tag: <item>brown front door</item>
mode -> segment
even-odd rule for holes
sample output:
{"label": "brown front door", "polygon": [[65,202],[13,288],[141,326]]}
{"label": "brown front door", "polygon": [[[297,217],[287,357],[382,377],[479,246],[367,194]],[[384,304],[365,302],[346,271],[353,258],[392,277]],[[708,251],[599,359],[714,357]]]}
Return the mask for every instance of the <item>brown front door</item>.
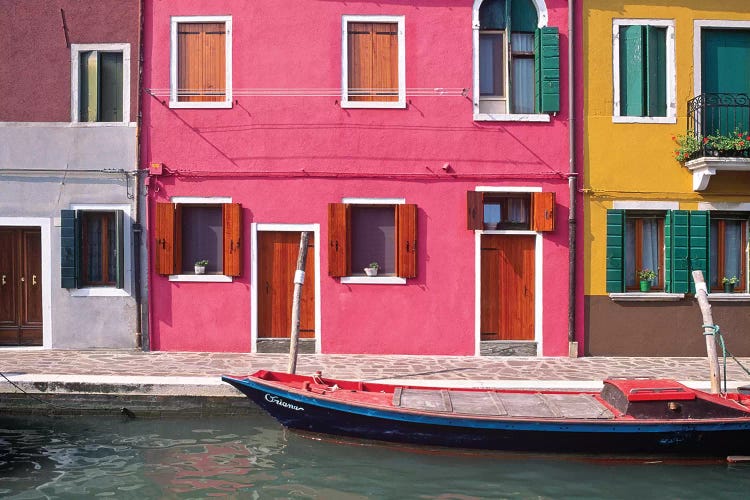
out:
{"label": "brown front door", "polygon": [[2,227],[0,231],[0,345],[42,345],[42,299],[41,276],[41,234],[39,228],[16,228]]}
{"label": "brown front door", "polygon": [[535,235],[481,235],[481,316],[480,320],[481,340],[534,340],[534,287]]}
{"label": "brown front door", "polygon": [[[270,231],[260,231],[258,237],[258,338],[290,338],[291,328],[291,315],[294,286],[294,278],[299,250],[300,232]],[[309,238],[305,280],[302,290],[300,309],[300,338],[315,338],[315,289],[314,240]]]}

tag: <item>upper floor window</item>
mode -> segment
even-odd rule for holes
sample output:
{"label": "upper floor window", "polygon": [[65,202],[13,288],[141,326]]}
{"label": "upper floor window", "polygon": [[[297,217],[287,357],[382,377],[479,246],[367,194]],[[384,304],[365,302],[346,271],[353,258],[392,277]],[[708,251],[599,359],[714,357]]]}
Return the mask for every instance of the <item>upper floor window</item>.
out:
{"label": "upper floor window", "polygon": [[171,17],[171,67],[170,90],[170,107],[185,107],[224,108],[231,107],[232,92],[231,77],[231,16],[209,16],[207,17]]}
{"label": "upper floor window", "polygon": [[130,113],[129,97],[130,91],[130,44],[71,44],[71,116],[73,122],[128,122]]}
{"label": "upper floor window", "polygon": [[404,16],[343,16],[342,43],[342,106],[366,108],[380,107],[401,108],[405,107]]}
{"label": "upper floor window", "polygon": [[475,74],[474,95],[475,119],[499,119],[510,118],[514,115],[529,115],[559,111],[559,42],[556,28],[540,28],[540,16],[546,24],[546,9],[541,17],[536,4],[544,5],[544,1],[520,0],[476,0],[475,5]]}
{"label": "upper floor window", "polygon": [[471,230],[511,230],[554,231],[554,192],[514,192],[492,191],[467,191],[467,228]]}
{"label": "upper floor window", "polygon": [[648,20],[615,20],[613,26],[614,116],[616,121],[655,121],[660,122],[675,120],[674,82],[674,23],[670,21]]}

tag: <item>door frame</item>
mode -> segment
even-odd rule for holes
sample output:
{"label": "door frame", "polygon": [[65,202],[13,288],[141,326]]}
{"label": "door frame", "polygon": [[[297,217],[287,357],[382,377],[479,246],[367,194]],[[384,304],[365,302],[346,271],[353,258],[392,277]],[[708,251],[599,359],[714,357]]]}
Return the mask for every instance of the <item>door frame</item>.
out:
{"label": "door frame", "polygon": [[[535,273],[534,288],[534,341],[537,345],[537,357],[542,357],[543,349],[543,233],[537,231],[527,230],[475,230],[475,250],[474,254],[475,262],[475,356],[481,356],[481,240],[483,234],[512,235],[520,235],[535,236],[534,275]],[[541,187],[514,187],[476,186],[475,191],[481,192],[504,193],[530,193],[543,191]]]}
{"label": "door frame", "polygon": [[[41,244],[42,292],[42,323],[43,342],[41,347],[37,346],[21,347],[8,347],[2,349],[50,349],[52,346],[52,283],[51,242],[51,222],[49,218],[35,217],[0,217],[0,226],[15,227],[36,227],[40,228]],[[55,225],[59,227],[59,218],[55,218]]]}
{"label": "door frame", "polygon": [[693,41],[693,61],[694,73],[693,96],[697,96],[701,94],[702,90],[702,29],[729,29],[746,30],[750,31],[750,21],[720,20],[694,20]]}
{"label": "door frame", "polygon": [[290,224],[258,223],[252,222],[251,227],[251,287],[251,312],[250,353],[257,353],[258,325],[258,246],[258,232],[274,231],[281,232],[295,232],[308,231],[313,233],[314,249],[315,283],[313,283],[315,296],[315,317],[314,321],[315,327],[315,353],[321,353],[321,322],[320,279],[320,224]]}

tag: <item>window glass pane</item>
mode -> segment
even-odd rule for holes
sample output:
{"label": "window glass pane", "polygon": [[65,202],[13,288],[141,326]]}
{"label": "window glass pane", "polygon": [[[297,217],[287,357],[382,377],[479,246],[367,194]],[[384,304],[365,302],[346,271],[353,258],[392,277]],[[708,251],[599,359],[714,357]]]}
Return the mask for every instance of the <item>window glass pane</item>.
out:
{"label": "window glass pane", "polygon": [[626,287],[634,287],[637,283],[637,275],[635,258],[636,254],[635,247],[635,229],[636,225],[633,219],[628,219],[626,222],[625,235],[625,250],[624,263],[625,269],[624,273],[625,277],[625,283]]}
{"label": "window glass pane", "polygon": [[490,33],[488,34],[480,34],[479,43],[479,67],[480,95],[487,96],[504,96],[503,70],[504,64],[504,58],[503,35],[500,33]]}
{"label": "window glass pane", "polygon": [[491,224],[498,224],[501,220],[501,205],[498,203],[484,203],[484,222]]}
{"label": "window glass pane", "polygon": [[103,261],[102,257],[103,235],[103,228],[102,219],[94,214],[88,214],[85,226],[85,233],[84,237],[85,245],[84,251],[85,277],[87,283],[97,283],[103,281],[102,267]]}
{"label": "window glass pane", "polygon": [[117,257],[116,253],[117,235],[116,236],[117,226],[115,222],[115,213],[106,214],[107,224],[107,246],[105,250],[107,257],[107,281],[114,283],[116,281],[117,273]]}
{"label": "window glass pane", "polygon": [[718,256],[719,248],[719,224],[718,220],[711,220],[710,233],[711,235],[709,244],[710,264],[710,285],[712,288],[716,288],[721,285],[721,282],[719,274],[719,254]]}
{"label": "window glass pane", "polygon": [[642,258],[641,269],[649,269],[657,273],[657,278],[652,281],[652,285],[658,283],[658,277],[660,266],[659,258],[660,256],[660,250],[659,246],[660,240],[660,225],[658,220],[654,219],[643,219],[642,250]]}
{"label": "window glass pane", "polygon": [[352,275],[364,274],[364,268],[373,262],[377,262],[380,266],[379,274],[395,274],[395,210],[393,206],[378,207],[370,206],[352,206],[351,211],[351,232],[352,238],[351,242],[352,248],[351,257]]}
{"label": "window glass pane", "polygon": [[512,59],[512,109],[512,113],[525,113],[529,114],[534,113],[535,109],[534,103],[535,91],[534,58],[528,57],[520,58],[516,57]]}
{"label": "window glass pane", "polygon": [[479,13],[480,29],[483,30],[501,30],[506,28],[506,20],[505,15],[506,9],[505,0],[485,0],[480,7]]}
{"label": "window glass pane", "polygon": [[86,286],[112,286],[116,284],[116,242],[117,244],[115,217],[114,212],[103,212],[83,211],[81,215],[81,285]]}
{"label": "window glass pane", "polygon": [[742,222],[738,220],[724,220],[724,276],[729,277],[741,277],[742,273]]}
{"label": "window glass pane", "polygon": [[515,32],[511,34],[511,44],[513,53],[526,52],[534,52],[534,48],[535,36],[533,33],[517,33]]}
{"label": "window glass pane", "polygon": [[181,222],[182,232],[182,274],[194,274],[194,263],[199,260],[209,260],[206,270],[207,273],[220,273],[223,269],[223,242],[222,211],[221,206],[184,205],[182,209],[182,218]]}

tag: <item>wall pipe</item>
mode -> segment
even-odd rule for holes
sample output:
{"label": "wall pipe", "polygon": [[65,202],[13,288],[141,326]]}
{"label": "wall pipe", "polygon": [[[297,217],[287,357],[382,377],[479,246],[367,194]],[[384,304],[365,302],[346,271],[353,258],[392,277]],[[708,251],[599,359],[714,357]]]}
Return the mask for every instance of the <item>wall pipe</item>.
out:
{"label": "wall pipe", "polygon": [[568,19],[568,88],[569,130],[569,206],[568,226],[569,232],[569,286],[568,321],[569,357],[578,357],[578,345],[576,341],[576,308],[577,304],[576,283],[576,275],[577,269],[576,262],[577,254],[576,249],[577,225],[576,217],[577,205],[576,201],[577,191],[576,138],[575,99],[575,21],[576,17],[575,10],[575,0],[569,0]]}

